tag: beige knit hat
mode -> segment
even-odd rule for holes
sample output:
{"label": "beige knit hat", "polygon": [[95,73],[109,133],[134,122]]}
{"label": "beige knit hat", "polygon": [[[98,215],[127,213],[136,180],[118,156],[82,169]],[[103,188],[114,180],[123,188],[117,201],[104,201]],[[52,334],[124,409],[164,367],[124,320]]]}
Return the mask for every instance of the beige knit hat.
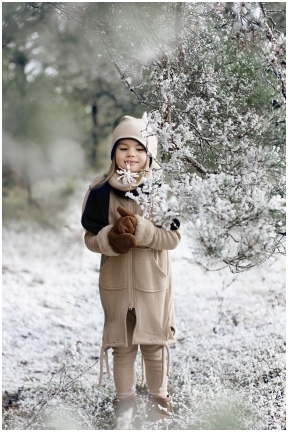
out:
{"label": "beige knit hat", "polygon": [[112,136],[112,142],[111,159],[113,158],[114,150],[115,152],[117,142],[121,139],[127,138],[134,139],[141,143],[146,149],[147,153],[155,159],[157,155],[157,147],[158,141],[157,136],[153,135],[146,137],[147,133],[147,126],[146,122],[142,119],[138,119],[130,116],[124,116],[121,122],[115,129]]}

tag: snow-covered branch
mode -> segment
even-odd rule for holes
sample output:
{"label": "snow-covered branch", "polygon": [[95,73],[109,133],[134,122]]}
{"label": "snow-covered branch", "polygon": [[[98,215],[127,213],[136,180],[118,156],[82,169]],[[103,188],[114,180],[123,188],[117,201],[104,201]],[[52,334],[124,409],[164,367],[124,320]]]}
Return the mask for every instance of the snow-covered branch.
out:
{"label": "snow-covered branch", "polygon": [[[156,180],[146,184],[145,189],[138,197],[139,202],[158,224],[169,229],[171,220],[178,215],[187,225],[188,233],[193,241],[193,262],[209,269],[220,268],[223,263],[230,267],[232,272],[239,272],[260,264],[279,251],[279,244],[283,245],[285,207],[283,181],[284,170],[283,153],[284,128],[279,128],[279,122],[284,113],[284,104],[277,104],[277,110],[270,101],[277,100],[283,91],[283,74],[278,68],[282,52],[282,37],[273,34],[257,5],[248,3],[234,6],[234,18],[223,16],[223,7],[213,13],[202,3],[197,5],[186,4],[177,28],[185,55],[179,61],[179,36],[174,46],[166,45],[167,56],[144,65],[151,73],[142,84],[146,89],[145,103],[153,109],[145,118],[149,126],[159,137],[161,145],[161,165],[164,172],[161,180],[158,172]],[[164,173],[169,177],[169,188],[164,191],[173,197],[170,203],[165,199],[161,185],[164,181]],[[267,70],[267,64],[273,71],[276,81]],[[273,83],[274,89],[267,85],[267,80]],[[179,29],[180,21],[183,28]],[[202,61],[198,61],[200,54]]]}

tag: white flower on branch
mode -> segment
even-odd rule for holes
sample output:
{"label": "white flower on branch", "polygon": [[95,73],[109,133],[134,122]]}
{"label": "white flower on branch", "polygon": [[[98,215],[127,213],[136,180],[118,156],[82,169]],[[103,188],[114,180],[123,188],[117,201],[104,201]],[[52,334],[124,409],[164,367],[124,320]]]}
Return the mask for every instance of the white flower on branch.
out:
{"label": "white flower on branch", "polygon": [[174,196],[167,200],[168,193],[171,192],[171,188],[165,182],[163,172],[160,170],[153,170],[149,178],[145,182],[142,188],[137,188],[138,196],[136,196],[129,192],[125,195],[136,201],[140,206],[143,211],[143,217],[148,218],[156,223],[156,225],[169,231],[174,218],[179,218],[178,204]]}
{"label": "white flower on branch", "polygon": [[121,175],[116,179],[124,185],[135,185],[137,182],[138,177],[139,179],[140,173],[132,173],[130,170],[130,164],[127,164],[127,170],[121,169],[122,170],[117,170],[117,173]]}

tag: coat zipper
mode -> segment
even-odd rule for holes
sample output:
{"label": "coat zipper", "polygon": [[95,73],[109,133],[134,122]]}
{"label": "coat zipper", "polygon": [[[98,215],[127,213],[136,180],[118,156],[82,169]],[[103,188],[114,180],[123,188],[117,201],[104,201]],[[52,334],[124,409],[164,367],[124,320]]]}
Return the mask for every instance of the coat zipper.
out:
{"label": "coat zipper", "polygon": [[132,287],[132,256],[133,252],[134,251],[130,250],[130,255],[128,261],[127,271],[128,279],[128,301],[129,307],[128,305],[129,310],[132,310],[134,306],[133,285]]}

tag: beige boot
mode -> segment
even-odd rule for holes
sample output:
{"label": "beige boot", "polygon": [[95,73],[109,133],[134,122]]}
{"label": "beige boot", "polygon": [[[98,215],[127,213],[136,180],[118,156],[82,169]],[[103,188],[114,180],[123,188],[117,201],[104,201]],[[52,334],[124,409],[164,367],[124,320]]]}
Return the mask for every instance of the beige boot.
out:
{"label": "beige boot", "polygon": [[129,429],[130,425],[132,422],[136,414],[137,408],[136,395],[132,395],[124,398],[117,398],[113,399],[113,404],[116,416],[115,425],[114,429],[123,430]]}
{"label": "beige boot", "polygon": [[171,417],[171,401],[169,395],[165,398],[158,397],[149,395],[148,397],[148,401],[146,405],[146,407],[147,421],[154,422],[161,419],[170,419]]}

